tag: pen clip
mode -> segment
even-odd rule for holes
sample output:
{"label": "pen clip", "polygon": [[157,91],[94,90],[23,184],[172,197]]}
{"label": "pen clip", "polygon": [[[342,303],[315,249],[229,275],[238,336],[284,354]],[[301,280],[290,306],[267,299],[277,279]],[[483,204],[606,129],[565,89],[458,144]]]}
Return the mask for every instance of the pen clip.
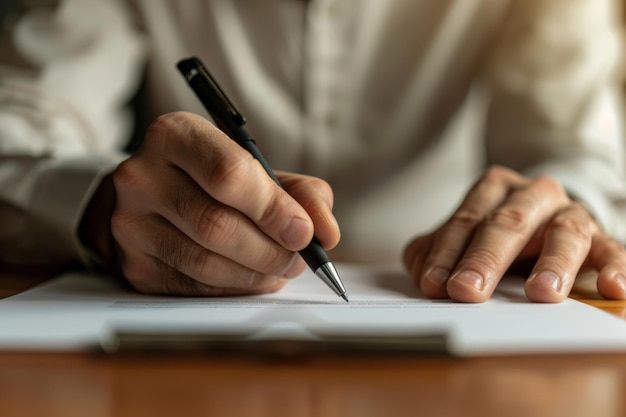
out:
{"label": "pen clip", "polygon": [[246,123],[246,119],[235,107],[206,68],[199,59],[193,57],[188,59],[188,61],[193,62],[194,66],[190,70],[185,73],[185,77],[189,80],[193,79],[195,76],[199,75],[198,72],[201,72],[205,79],[210,85],[213,91],[218,97],[218,98],[222,103],[226,111],[232,116],[233,120],[237,125],[242,126]]}

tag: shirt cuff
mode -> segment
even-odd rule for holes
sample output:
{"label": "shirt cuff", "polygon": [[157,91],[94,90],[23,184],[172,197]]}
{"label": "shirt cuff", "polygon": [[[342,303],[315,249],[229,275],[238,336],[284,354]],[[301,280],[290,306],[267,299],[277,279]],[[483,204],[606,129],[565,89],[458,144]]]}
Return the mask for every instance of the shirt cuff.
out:
{"label": "shirt cuff", "polygon": [[119,154],[94,155],[89,157],[61,158],[51,159],[49,163],[45,164],[45,173],[41,173],[37,186],[38,190],[34,193],[31,202],[31,209],[39,217],[54,225],[66,243],[71,246],[75,257],[88,267],[93,268],[99,264],[97,257],[87,248],[82,244],[78,237],[78,228],[85,209],[104,176],[112,171],[126,156]]}

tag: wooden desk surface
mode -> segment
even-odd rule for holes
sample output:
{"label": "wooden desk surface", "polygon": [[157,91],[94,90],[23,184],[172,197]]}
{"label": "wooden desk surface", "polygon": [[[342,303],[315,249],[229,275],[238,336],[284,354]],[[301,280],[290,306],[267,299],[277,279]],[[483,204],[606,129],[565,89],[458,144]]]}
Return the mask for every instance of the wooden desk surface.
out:
{"label": "wooden desk surface", "polygon": [[[317,357],[290,359],[196,355],[134,354],[111,356],[92,354],[67,354],[4,352],[0,354],[0,416],[200,416],[391,416],[492,416],[611,417],[626,416],[626,354],[498,357],[465,359],[442,357]],[[575,297],[626,319],[626,302],[600,300],[590,285],[584,282],[577,287]],[[29,276],[0,276],[0,297],[5,297],[42,281],[40,274]]]}

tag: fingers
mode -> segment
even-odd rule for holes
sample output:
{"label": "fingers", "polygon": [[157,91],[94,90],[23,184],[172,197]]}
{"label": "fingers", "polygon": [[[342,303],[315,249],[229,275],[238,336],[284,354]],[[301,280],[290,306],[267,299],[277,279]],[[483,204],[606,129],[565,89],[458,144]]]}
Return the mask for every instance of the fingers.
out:
{"label": "fingers", "polygon": [[[434,235],[428,255],[422,254],[425,262],[419,272],[420,289],[427,296],[435,298],[448,297],[447,283],[454,269],[466,250],[478,227],[485,219],[507,196],[513,186],[518,186],[521,182],[519,177],[509,170],[495,169],[486,174],[470,191],[462,204],[438,233]],[[416,265],[413,264],[414,272],[417,272]]]}
{"label": "fingers", "polygon": [[590,246],[593,220],[581,206],[573,204],[559,184],[548,178],[527,179],[503,168],[491,168],[471,191],[451,219],[435,232],[429,240],[418,239],[408,247],[405,253],[405,263],[418,282],[425,295],[432,297],[447,297],[464,302],[482,302],[490,297],[499,281],[514,261],[522,254],[526,256],[537,256],[539,260],[527,286],[527,296],[534,301],[553,302],[562,300],[570,291],[575,276],[584,261]]}
{"label": "fingers", "polygon": [[559,302],[569,295],[579,270],[590,269],[598,271],[598,290],[605,298],[626,299],[626,248],[603,233],[585,208],[577,202],[572,201],[555,181],[548,178],[525,178],[503,168],[491,168],[472,189],[455,214],[440,228],[432,234],[415,239],[405,250],[404,262],[426,296],[439,298],[446,297],[465,302],[483,302],[491,296],[500,279],[514,262],[526,259],[536,259],[525,288],[528,299],[537,302]]}
{"label": "fingers", "polygon": [[[264,281],[264,285],[256,285],[250,288],[230,287],[222,287],[203,283],[162,262],[160,259],[147,256],[135,258],[136,265],[131,271],[138,275],[130,275],[129,282],[137,291],[148,294],[155,294],[208,297],[217,296],[229,296],[271,293],[279,290],[286,284],[287,280],[273,280]],[[141,279],[147,276],[153,277],[150,279]]]}
{"label": "fingers", "polygon": [[[433,285],[439,281],[444,282],[447,278],[448,274],[444,272],[445,275],[440,280],[434,279],[432,271],[428,274],[423,274],[423,269],[425,264],[425,260],[431,248],[435,234],[428,235],[419,237],[414,240],[405,248],[403,260],[405,266],[417,284],[425,295],[432,298],[447,298],[447,294],[441,285]],[[428,275],[433,287],[433,291],[429,288],[424,289],[424,285],[420,281],[422,275]]]}
{"label": "fingers", "polygon": [[315,235],[322,245],[324,249],[328,250],[334,248],[338,243],[340,239],[340,230],[336,220],[332,213],[333,201],[333,193],[331,187],[326,182],[314,177],[290,173],[275,172],[285,190],[302,206],[309,215],[315,226]]}
{"label": "fingers", "polygon": [[489,298],[503,275],[539,228],[569,201],[560,187],[555,181],[547,178],[539,178],[534,180],[527,186],[512,193],[506,201],[485,218],[447,283],[448,294],[455,300],[470,302],[482,302]]}
{"label": "fingers", "polygon": [[[325,248],[330,248],[337,244],[339,233],[332,211],[332,193],[328,184],[316,178],[284,173],[279,174],[286,185],[286,190],[274,183],[256,160],[202,117],[186,113],[174,113],[159,118],[149,129],[144,143],[138,152],[118,166],[113,176],[118,203],[112,218],[111,227],[123,259],[122,268],[125,275],[134,286],[144,292],[175,292],[181,294],[206,294],[267,291],[282,285],[285,278],[298,276],[307,266],[295,251],[306,246],[312,238],[314,225]],[[293,192],[295,199],[285,191]]]}
{"label": "fingers", "polygon": [[[225,205],[239,210],[269,236],[289,250],[300,250],[310,242],[313,236],[313,223],[307,212],[286,192],[273,182],[258,162],[246,151],[203,118],[190,114],[174,113],[159,117],[151,126],[149,135],[156,143],[151,147],[170,158],[171,163],[184,171],[208,194]],[[174,134],[179,140],[170,140]]]}
{"label": "fingers", "polygon": [[240,212],[217,201],[207,194],[194,182],[189,180],[184,172],[173,170],[159,185],[159,189],[153,192],[160,196],[154,204],[159,206],[159,213],[177,228],[202,248],[220,255],[255,271],[283,275],[288,265],[292,262],[293,253],[277,243],[265,234],[248,218]]}
{"label": "fingers", "polygon": [[626,250],[624,246],[602,234],[600,234],[594,237],[588,260],[588,266],[592,269],[598,271],[597,286],[600,295],[608,299],[626,299]]}
{"label": "fingers", "polygon": [[136,218],[124,218],[123,214],[116,213],[114,235],[121,245],[125,255],[121,261],[122,271],[131,284],[139,291],[149,293],[164,293],[184,295],[217,295],[268,292],[281,287],[286,281],[285,277],[299,274],[304,268],[297,254],[292,254],[285,271],[263,273],[248,268],[201,246],[176,229],[164,219],[154,216],[143,216]]}
{"label": "fingers", "polygon": [[573,203],[553,217],[546,226],[544,236],[544,244],[537,261],[526,283],[526,293],[529,299],[538,302],[559,302],[566,298],[570,292],[577,275],[590,250],[594,230],[592,218],[584,207],[577,203]]}

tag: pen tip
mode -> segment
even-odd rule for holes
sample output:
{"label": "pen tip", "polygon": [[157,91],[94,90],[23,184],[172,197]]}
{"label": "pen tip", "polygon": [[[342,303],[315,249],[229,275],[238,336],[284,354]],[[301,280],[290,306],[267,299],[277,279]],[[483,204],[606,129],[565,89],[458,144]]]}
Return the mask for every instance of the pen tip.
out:
{"label": "pen tip", "polygon": [[348,303],[349,303],[349,301],[345,293],[344,293],[340,295],[342,296],[341,297]]}

